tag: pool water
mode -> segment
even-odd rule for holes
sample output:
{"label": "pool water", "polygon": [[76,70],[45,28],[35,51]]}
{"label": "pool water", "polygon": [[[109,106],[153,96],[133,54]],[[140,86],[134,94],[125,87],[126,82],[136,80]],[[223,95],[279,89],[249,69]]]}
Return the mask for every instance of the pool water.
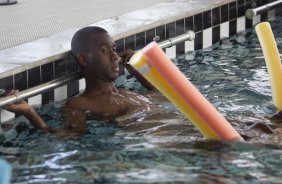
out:
{"label": "pool water", "polygon": [[[227,118],[239,133],[249,137],[248,141],[244,143],[231,143],[205,140],[191,124],[172,104],[167,101],[158,93],[149,93],[133,78],[125,81],[124,75],[118,80],[116,85],[151,96],[154,107],[154,112],[147,112],[139,114],[139,118],[126,126],[122,127],[102,121],[88,121],[88,133],[80,137],[72,137],[54,134],[46,134],[32,128],[23,117],[18,117],[13,124],[2,124],[2,134],[0,138],[0,156],[10,162],[13,167],[12,183],[178,183],[282,183],[282,172],[281,168],[282,160],[282,136],[278,133],[268,134],[258,129],[250,129],[252,123],[261,123],[268,124],[273,128],[280,128],[279,123],[269,120],[269,116],[275,112],[272,100],[269,80],[259,43],[254,30],[247,31],[213,45],[213,47],[202,51],[189,52],[178,57],[175,62],[178,66],[216,108]],[[38,112],[51,127],[61,127],[63,120],[61,108],[65,102],[53,102],[37,108]],[[271,22],[280,52],[282,53],[282,33],[280,29],[282,18],[278,17]]]}

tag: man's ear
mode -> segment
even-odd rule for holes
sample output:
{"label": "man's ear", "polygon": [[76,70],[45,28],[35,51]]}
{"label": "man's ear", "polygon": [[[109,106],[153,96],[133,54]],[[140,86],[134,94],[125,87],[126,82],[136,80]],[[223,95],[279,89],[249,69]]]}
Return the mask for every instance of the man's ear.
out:
{"label": "man's ear", "polygon": [[79,66],[82,67],[87,67],[88,64],[84,55],[83,54],[79,54],[77,55]]}

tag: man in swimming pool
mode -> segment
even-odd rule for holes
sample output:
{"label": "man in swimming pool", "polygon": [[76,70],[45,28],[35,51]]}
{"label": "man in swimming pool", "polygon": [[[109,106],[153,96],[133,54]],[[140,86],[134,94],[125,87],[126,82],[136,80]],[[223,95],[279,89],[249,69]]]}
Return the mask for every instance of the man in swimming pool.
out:
{"label": "man in swimming pool", "polygon": [[[120,117],[127,114],[137,115],[152,108],[149,99],[144,96],[125,90],[119,90],[115,87],[114,80],[118,77],[119,71],[118,63],[121,57],[125,66],[129,72],[133,75],[148,89],[153,89],[150,83],[145,79],[129,65],[127,63],[133,52],[128,50],[122,53],[118,56],[116,52],[116,46],[111,36],[104,29],[97,27],[86,27],[76,32],[71,43],[71,51],[84,75],[86,83],[86,89],[82,95],[70,98],[65,105],[64,112],[66,118],[65,127],[67,129],[82,134],[88,130],[85,121],[88,119],[99,119],[108,120],[114,122],[120,122],[121,118]],[[15,104],[11,104],[6,107],[7,110],[25,115],[36,128],[46,130],[50,130],[48,127],[32,108],[24,101]],[[158,121],[160,114],[155,114],[153,119]],[[13,94],[15,91],[11,91]]]}
{"label": "man in swimming pool", "polygon": [[[153,89],[152,85],[136,71],[131,66],[127,64],[129,58],[133,55],[133,51],[127,50],[118,55],[116,52],[116,45],[112,38],[107,31],[99,27],[92,26],[83,28],[76,32],[71,41],[71,51],[84,75],[86,83],[86,87],[84,92],[82,95],[73,97],[68,100],[65,106],[64,110],[67,122],[65,126],[69,129],[75,129],[75,131],[83,133],[86,127],[80,122],[85,122],[86,119],[103,119],[114,120],[114,118],[125,114],[139,107],[146,107],[149,102],[147,98],[143,96],[130,91],[117,89],[114,83],[119,74],[119,65],[118,63],[121,59],[126,69],[133,75],[148,89]],[[48,130],[48,127],[37,114],[30,105],[29,105],[24,101],[8,105],[6,109],[16,113],[24,114],[36,128],[46,130]],[[11,90],[10,94],[16,92]]]}

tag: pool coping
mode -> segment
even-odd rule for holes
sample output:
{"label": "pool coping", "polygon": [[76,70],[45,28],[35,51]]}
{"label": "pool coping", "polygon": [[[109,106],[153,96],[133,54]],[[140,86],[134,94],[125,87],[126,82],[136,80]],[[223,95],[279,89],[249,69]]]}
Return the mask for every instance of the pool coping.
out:
{"label": "pool coping", "polygon": [[[192,2],[189,4],[189,0],[174,0],[164,3],[160,3],[150,7],[127,13],[126,14],[101,21],[91,24],[90,26],[96,25],[105,28],[113,37],[116,40],[162,25],[205,11],[234,1],[236,0],[203,0],[199,2]],[[0,51],[0,79],[34,68],[53,61],[61,59],[67,56],[70,50],[70,42],[73,35],[78,29],[72,29],[55,34],[50,36],[17,46]]]}

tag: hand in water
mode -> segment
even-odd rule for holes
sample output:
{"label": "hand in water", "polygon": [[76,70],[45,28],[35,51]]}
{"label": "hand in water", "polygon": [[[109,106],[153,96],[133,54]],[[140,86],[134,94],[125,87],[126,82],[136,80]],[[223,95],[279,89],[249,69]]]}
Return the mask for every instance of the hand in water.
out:
{"label": "hand in water", "polygon": [[[22,114],[26,114],[30,112],[32,109],[32,108],[26,101],[22,100],[20,100],[20,101],[6,105],[4,108],[5,109],[14,113]],[[10,96],[10,95],[14,95],[20,91],[13,89],[1,95],[1,97]]]}
{"label": "hand in water", "polygon": [[125,65],[128,64],[129,61],[132,56],[135,52],[134,51],[130,49],[127,49],[122,52],[118,53],[119,57],[121,58],[120,62]]}

